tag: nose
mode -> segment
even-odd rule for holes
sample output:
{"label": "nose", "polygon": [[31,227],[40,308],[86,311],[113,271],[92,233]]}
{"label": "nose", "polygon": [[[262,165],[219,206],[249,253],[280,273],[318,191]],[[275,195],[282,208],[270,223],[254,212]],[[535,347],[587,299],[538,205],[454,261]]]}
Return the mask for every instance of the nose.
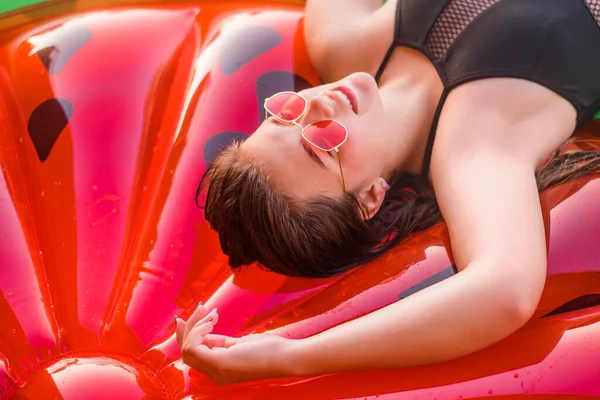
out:
{"label": "nose", "polygon": [[329,100],[320,96],[316,96],[308,100],[307,109],[302,119],[302,124],[304,125],[326,119],[334,119],[335,111],[332,105],[326,100]]}

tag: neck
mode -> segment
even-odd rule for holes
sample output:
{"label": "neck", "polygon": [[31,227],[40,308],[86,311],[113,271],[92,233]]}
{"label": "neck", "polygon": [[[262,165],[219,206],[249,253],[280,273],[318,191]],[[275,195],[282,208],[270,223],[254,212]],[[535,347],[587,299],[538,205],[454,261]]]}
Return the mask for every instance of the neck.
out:
{"label": "neck", "polygon": [[439,99],[443,90],[443,86],[435,69],[428,59],[410,49],[398,49],[407,51],[394,54],[387,67],[380,81],[379,89],[388,122],[390,146],[388,175],[386,178],[390,179],[392,174],[402,172],[421,174],[428,137],[430,132],[433,118]]}

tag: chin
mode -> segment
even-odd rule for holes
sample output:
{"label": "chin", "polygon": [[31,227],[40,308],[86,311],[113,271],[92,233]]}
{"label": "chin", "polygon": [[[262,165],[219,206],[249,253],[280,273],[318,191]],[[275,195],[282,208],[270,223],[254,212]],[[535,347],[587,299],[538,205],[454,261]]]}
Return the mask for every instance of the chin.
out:
{"label": "chin", "polygon": [[373,76],[365,72],[357,72],[347,76],[344,80],[354,87],[357,91],[364,92],[370,92],[378,89],[377,84]]}

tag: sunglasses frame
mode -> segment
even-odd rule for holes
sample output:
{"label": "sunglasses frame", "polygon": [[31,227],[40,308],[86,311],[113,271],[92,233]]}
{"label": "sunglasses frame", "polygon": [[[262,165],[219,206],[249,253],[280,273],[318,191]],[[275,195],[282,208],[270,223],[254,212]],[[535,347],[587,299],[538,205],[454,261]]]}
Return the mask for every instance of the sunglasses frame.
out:
{"label": "sunglasses frame", "polygon": [[[303,127],[297,122],[306,112],[308,107],[308,101],[302,96],[295,92],[289,91],[283,91],[274,94],[264,100],[265,118],[268,118],[269,114],[282,123],[298,126],[301,130],[301,134],[303,139],[312,146],[322,151],[326,152],[335,151],[339,167],[343,190],[346,193],[346,187],[344,175],[341,162],[339,149],[346,141],[348,137],[348,129],[340,122],[334,119],[326,119],[313,122]],[[324,122],[333,122],[341,126],[345,132],[345,136],[342,142],[336,146],[329,149],[323,148],[315,144],[306,137],[304,131],[311,126]],[[292,120],[286,120],[272,113],[267,107],[267,102],[277,96],[284,94],[290,94],[301,98],[304,102],[304,107],[301,113],[297,117]]]}

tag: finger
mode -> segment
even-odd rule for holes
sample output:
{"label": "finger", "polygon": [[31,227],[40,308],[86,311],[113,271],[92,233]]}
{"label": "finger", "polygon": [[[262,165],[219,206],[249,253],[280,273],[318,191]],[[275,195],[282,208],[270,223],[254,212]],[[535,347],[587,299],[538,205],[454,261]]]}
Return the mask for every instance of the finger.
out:
{"label": "finger", "polygon": [[220,348],[211,349],[203,344],[195,346],[185,347],[185,352],[182,354],[184,363],[210,377],[214,374],[215,369],[219,366],[221,358],[225,355],[222,353],[228,351],[228,350]]}
{"label": "finger", "polygon": [[193,327],[187,335],[184,342],[186,346],[191,346],[196,347],[194,346],[202,345],[204,336],[212,332],[214,326],[211,320],[201,324],[200,323]]}
{"label": "finger", "polygon": [[176,338],[180,351],[183,345],[184,339],[185,322],[181,319],[176,316],[175,315],[176,333]]}
{"label": "finger", "polygon": [[199,315],[199,318],[202,318],[208,311],[208,310],[205,306],[201,300],[197,305],[193,312],[191,316],[198,315]]}
{"label": "finger", "polygon": [[200,321],[203,321],[212,320],[215,325],[218,320],[218,313],[217,308],[214,308]]}
{"label": "finger", "polygon": [[203,339],[203,344],[210,348],[220,347],[223,348],[228,348],[232,346],[237,343],[237,338],[232,337],[223,335],[213,334],[206,334]]}
{"label": "finger", "polygon": [[191,325],[191,322],[188,322],[188,326],[189,325],[186,329],[187,332],[186,335],[197,325],[200,325],[205,323],[209,321],[211,321],[214,326],[218,321],[218,315],[216,307],[215,309],[214,309],[199,320],[193,325]]}
{"label": "finger", "polygon": [[202,306],[201,306],[195,310],[192,314],[193,315],[189,318],[188,322],[192,327],[198,323],[205,322],[206,320],[214,318],[217,314],[217,309],[215,308],[210,311],[211,312],[207,312],[207,309]]}
{"label": "finger", "polygon": [[187,334],[193,327],[197,323],[207,315],[208,311],[201,302],[200,302],[190,316],[187,321],[184,337],[187,335]]}

